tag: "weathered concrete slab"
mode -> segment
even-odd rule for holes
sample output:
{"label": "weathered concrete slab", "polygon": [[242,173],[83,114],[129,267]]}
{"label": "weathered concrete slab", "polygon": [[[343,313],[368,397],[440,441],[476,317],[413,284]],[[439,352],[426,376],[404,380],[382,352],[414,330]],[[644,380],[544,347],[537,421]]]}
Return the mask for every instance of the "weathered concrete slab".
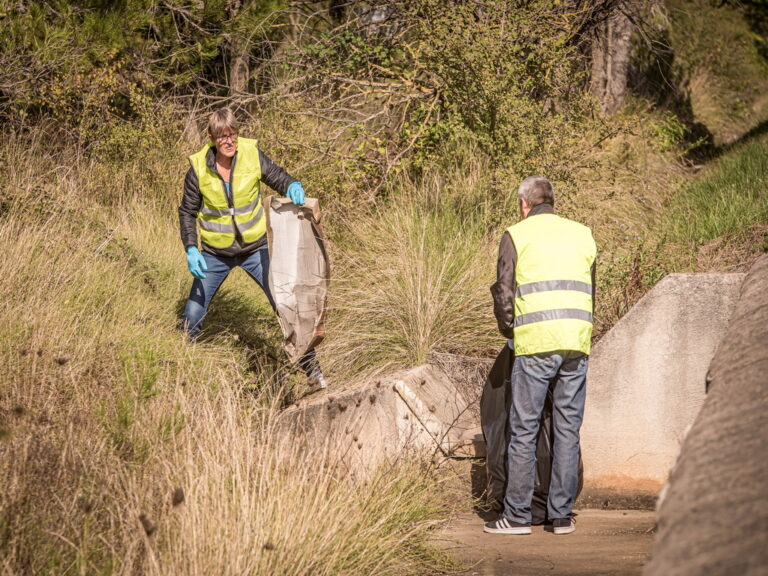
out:
{"label": "weathered concrete slab", "polygon": [[652,560],[643,573],[649,576],[690,576],[763,575],[768,571],[768,417],[768,256],[764,254],[753,266],[744,282],[739,301],[709,370],[709,392],[701,411],[683,445],[679,460],[670,477],[658,514],[658,530],[652,552]]}
{"label": "weathered concrete slab", "polygon": [[415,452],[437,453],[447,456],[473,456],[474,437],[479,433],[478,423],[468,408],[470,402],[464,398],[450,378],[439,368],[427,365],[394,374],[372,383],[312,396],[282,413],[278,420],[279,433],[311,450],[325,450],[330,458],[347,466],[352,470],[364,473],[387,461],[392,462],[406,454]]}
{"label": "weathered concrete slab", "polygon": [[692,424],[704,400],[706,371],[725,330],[738,297],[744,274],[673,274],[664,278],[623,317],[593,348],[588,377],[585,417],[582,429],[582,447],[585,471],[585,499],[596,493],[644,493],[656,496],[676,459],[687,428]]}
{"label": "weathered concrete slab", "polygon": [[408,374],[395,380],[394,385],[395,390],[417,420],[426,431],[444,456],[459,457],[476,455],[472,437],[479,432],[479,426],[474,415],[474,411],[470,410],[470,401],[463,397],[455,383],[442,371],[435,367],[424,366],[415,378]]}

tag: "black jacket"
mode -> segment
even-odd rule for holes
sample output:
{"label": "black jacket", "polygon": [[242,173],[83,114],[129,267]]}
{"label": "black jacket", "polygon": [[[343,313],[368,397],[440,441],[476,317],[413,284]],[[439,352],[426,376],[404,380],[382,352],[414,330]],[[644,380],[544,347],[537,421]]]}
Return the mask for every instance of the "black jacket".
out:
{"label": "black jacket", "polygon": [[[198,177],[191,166],[186,175],[184,183],[184,191],[181,203],[178,209],[180,225],[180,236],[185,249],[191,246],[197,246],[198,237],[196,223],[198,213],[202,205],[202,197],[199,190]],[[284,195],[287,191],[289,185],[297,180],[276,164],[265,154],[259,149],[259,157],[262,175],[261,180],[271,188]],[[240,234],[236,232],[235,242],[227,248],[215,248],[203,243],[203,250],[217,255],[226,257],[243,256],[251,253],[263,246],[266,242],[266,234],[254,242],[245,243]],[[206,162],[209,168],[217,174],[215,159],[215,147],[211,147],[206,154]],[[232,162],[232,173],[236,175],[237,152]],[[233,201],[228,197],[231,207]]]}
{"label": "black jacket", "polygon": [[[515,270],[517,259],[517,252],[511,237],[506,231],[501,239],[497,264],[497,281],[490,288],[494,301],[494,312],[500,332],[507,338],[513,338],[514,314],[514,303],[516,287]],[[529,213],[529,217],[539,214],[555,214],[553,206],[549,204],[540,204],[533,207]],[[592,281],[592,290],[593,314],[596,294],[596,268],[594,262],[591,269]]]}

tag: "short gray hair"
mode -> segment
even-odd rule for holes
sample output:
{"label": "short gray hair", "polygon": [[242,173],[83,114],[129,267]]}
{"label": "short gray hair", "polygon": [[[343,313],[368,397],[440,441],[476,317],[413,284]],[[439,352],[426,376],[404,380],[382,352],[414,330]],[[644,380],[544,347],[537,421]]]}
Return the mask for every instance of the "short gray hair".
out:
{"label": "short gray hair", "polygon": [[215,139],[227,130],[237,134],[239,124],[233,112],[229,108],[225,107],[212,113],[209,118],[208,127],[208,132],[210,137]]}
{"label": "short gray hair", "polygon": [[518,190],[519,197],[525,199],[528,205],[532,207],[541,204],[546,203],[554,205],[555,196],[553,187],[550,181],[546,178],[539,176],[530,176],[521,183]]}

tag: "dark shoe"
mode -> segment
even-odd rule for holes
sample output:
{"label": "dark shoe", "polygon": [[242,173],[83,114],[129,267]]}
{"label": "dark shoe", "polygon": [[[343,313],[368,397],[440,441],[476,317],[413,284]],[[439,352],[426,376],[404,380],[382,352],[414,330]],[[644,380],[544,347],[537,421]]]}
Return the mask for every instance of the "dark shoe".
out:
{"label": "dark shoe", "polygon": [[503,516],[496,521],[485,523],[484,526],[484,532],[489,533],[493,533],[519,535],[524,535],[531,534],[531,527],[529,523],[519,523],[508,520]]}
{"label": "dark shoe", "polygon": [[558,535],[562,535],[571,533],[576,530],[576,526],[575,519],[571,518],[558,518],[553,520],[553,528],[554,534]]}

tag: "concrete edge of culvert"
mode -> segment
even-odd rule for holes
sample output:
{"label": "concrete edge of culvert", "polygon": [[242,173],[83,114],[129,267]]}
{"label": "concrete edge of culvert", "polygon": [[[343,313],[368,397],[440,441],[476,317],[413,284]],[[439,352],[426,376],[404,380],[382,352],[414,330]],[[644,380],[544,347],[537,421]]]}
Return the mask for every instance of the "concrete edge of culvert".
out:
{"label": "concrete edge of culvert", "polygon": [[651,511],[656,509],[659,491],[646,491],[609,488],[595,488],[585,486],[578,498],[574,507],[576,509],[628,510],[642,510]]}
{"label": "concrete edge of culvert", "polygon": [[[581,442],[585,474],[585,488],[596,494],[610,489],[631,495],[630,500],[648,500],[640,497],[640,493],[659,493],[677,459],[686,432],[700,410],[705,398],[707,369],[726,330],[739,297],[745,274],[712,274],[670,274],[653,287],[593,348],[587,382],[587,401],[581,433]],[[631,483],[651,482],[639,489]]]}
{"label": "concrete edge of culvert", "polygon": [[663,482],[654,478],[641,478],[617,474],[596,478],[586,479],[581,493],[577,500],[577,508],[611,509],[654,510],[660,493],[663,487]]}
{"label": "concrete edge of culvert", "polygon": [[710,388],[705,401],[682,446],[679,458],[664,489],[657,516],[658,528],[650,560],[642,574],[646,576],[680,574],[699,576],[759,575],[765,573],[768,562],[768,548],[764,545],[768,534],[768,508],[765,496],[765,479],[768,475],[768,459],[761,457],[768,439],[768,388],[766,382],[768,359],[765,344],[768,340],[768,255],[762,255],[752,266],[744,282],[729,326],[708,369]]}

